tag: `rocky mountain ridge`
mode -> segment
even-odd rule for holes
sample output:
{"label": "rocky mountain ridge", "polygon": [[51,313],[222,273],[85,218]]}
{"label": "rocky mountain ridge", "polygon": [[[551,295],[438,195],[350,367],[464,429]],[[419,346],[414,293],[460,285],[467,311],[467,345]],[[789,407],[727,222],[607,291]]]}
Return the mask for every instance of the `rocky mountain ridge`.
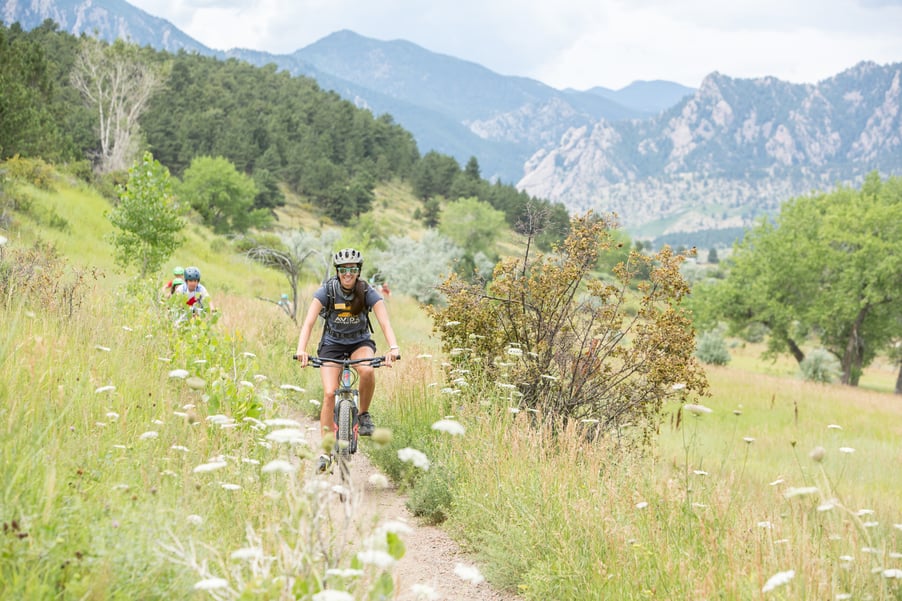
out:
{"label": "rocky mountain ridge", "polygon": [[695,94],[655,118],[615,123],[600,120],[593,125],[569,130],[556,148],[539,150],[526,162],[526,175],[517,185],[531,194],[563,202],[572,210],[616,211],[627,230],[649,235],[673,232],[747,226],[760,216],[775,211],[785,199],[844,183],[853,184],[875,168],[883,174],[902,174],[902,64],[880,65],[864,62],[816,84],[792,84],[772,78],[736,79],[717,73],[708,76]]}

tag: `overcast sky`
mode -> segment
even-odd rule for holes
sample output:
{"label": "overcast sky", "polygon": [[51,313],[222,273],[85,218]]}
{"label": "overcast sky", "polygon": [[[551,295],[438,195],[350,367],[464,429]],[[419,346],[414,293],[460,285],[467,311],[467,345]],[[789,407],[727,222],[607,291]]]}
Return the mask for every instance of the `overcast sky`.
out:
{"label": "overcast sky", "polygon": [[343,28],[379,40],[405,39],[432,51],[475,62],[501,74],[530,77],[555,87],[585,89],[599,85],[617,90],[636,80],[665,79],[696,88],[707,74],[716,71],[734,77],[756,77],[770,75],[796,83],[817,82],[867,59],[881,64],[902,62],[902,0],[129,0],[131,4],[170,22],[208,47],[223,50],[238,47],[288,54]]}

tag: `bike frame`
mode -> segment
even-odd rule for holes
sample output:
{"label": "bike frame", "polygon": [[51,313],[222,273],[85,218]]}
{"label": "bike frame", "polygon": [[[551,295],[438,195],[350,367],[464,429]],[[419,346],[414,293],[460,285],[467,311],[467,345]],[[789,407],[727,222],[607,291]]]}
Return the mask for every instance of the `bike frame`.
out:
{"label": "bike frame", "polygon": [[347,464],[352,454],[357,451],[358,433],[359,392],[355,387],[359,377],[355,365],[368,365],[375,368],[381,367],[385,360],[384,356],[353,359],[337,359],[314,357],[310,357],[309,364],[319,369],[326,364],[333,364],[341,367],[338,383],[338,387],[335,391],[335,400],[333,424],[335,435],[335,443],[332,454],[338,462],[343,481],[349,473]]}

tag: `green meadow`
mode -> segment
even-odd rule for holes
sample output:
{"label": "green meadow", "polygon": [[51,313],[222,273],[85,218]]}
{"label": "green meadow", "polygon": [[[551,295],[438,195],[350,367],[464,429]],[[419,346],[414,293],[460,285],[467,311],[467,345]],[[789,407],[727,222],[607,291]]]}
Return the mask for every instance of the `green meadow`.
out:
{"label": "green meadow", "polygon": [[[107,241],[106,201],[88,188],[60,182],[54,191],[24,189],[31,207],[17,216],[0,256],[0,523],[0,599],[392,599],[391,563],[403,553],[403,535],[385,528],[371,541],[349,540],[345,524],[328,516],[336,492],[312,475],[315,452],[294,419],[318,413],[319,376],[291,362],[298,327],[265,298],[277,298],[285,286],[282,276],[243,259],[227,241],[194,224],[171,264],[198,264],[219,312],[215,319],[176,326],[157,291],[162,281],[140,281],[116,271]],[[362,450],[409,494],[413,511],[451,532],[494,586],[515,591],[525,600],[630,599],[869,599],[902,600],[902,401],[892,393],[897,371],[880,362],[866,371],[858,388],[803,382],[790,360],[763,361],[756,346],[734,345],[730,365],[707,369],[712,395],[687,406],[670,406],[650,446],[636,447],[627,438],[590,436],[582,423],[563,423],[518,409],[495,383],[460,380],[452,387],[428,316],[413,300],[394,294],[388,306],[405,355],[396,368],[380,372],[374,416],[392,435],[383,447],[364,440]],[[407,446],[423,452],[431,464],[427,471],[400,460],[396,451]],[[481,393],[479,403],[462,404],[454,386],[475,386]],[[462,435],[431,427],[445,417],[464,426]],[[57,249],[21,258],[40,239]]]}

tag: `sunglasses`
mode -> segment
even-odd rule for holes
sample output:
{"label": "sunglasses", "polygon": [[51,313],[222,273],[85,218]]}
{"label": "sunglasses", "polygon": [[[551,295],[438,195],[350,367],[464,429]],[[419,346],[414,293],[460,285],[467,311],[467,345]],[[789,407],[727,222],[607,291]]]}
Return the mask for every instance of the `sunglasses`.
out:
{"label": "sunglasses", "polygon": [[360,267],[338,267],[337,269],[338,273],[343,275],[346,274],[360,274]]}

